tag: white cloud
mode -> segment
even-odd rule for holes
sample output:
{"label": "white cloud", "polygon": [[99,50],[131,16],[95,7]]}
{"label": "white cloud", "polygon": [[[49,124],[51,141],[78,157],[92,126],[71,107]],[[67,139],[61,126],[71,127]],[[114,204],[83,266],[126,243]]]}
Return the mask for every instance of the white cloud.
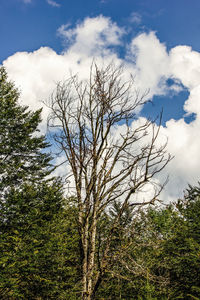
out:
{"label": "white cloud", "polygon": [[[169,91],[169,87],[166,86],[166,79],[173,78],[176,83],[170,88],[179,93],[181,89],[179,82],[188,90],[189,96],[184,105],[185,114],[196,114],[196,119],[188,125],[183,118],[176,121],[172,119],[166,123],[166,127],[162,127],[160,140],[162,140],[162,135],[168,138],[168,144],[167,148],[170,153],[175,156],[171,162],[160,177],[164,177],[168,172],[170,181],[166,190],[163,194],[164,198],[170,200],[175,198],[181,195],[182,191],[186,188],[188,183],[196,185],[199,179],[199,173],[200,163],[199,159],[200,139],[198,139],[200,127],[200,53],[192,50],[190,46],[178,46],[173,48],[168,54],[165,45],[161,44],[153,31],[148,34],[144,33],[132,40],[128,58],[130,59],[131,55],[137,69],[136,81],[139,86],[144,85],[151,88],[150,96],[157,94],[167,94]],[[173,101],[172,103],[172,110],[173,108]]]}
{"label": "white cloud", "polygon": [[168,67],[169,63],[169,58],[166,49],[165,45],[160,43],[156,36],[154,32],[147,33],[143,33],[138,36],[131,42],[129,54],[129,58],[133,60],[137,69],[137,75],[136,80],[139,87],[144,86],[148,89],[150,89],[150,96],[166,93],[166,87],[165,80],[170,76]]}
{"label": "white cloud", "polygon": [[[8,58],[4,63],[5,66],[8,72],[9,77],[15,82],[16,86],[18,86],[21,92],[21,102],[26,105],[30,106],[31,109],[37,109],[43,106],[42,101],[46,100],[55,87],[56,82],[64,79],[66,69],[62,66],[66,66],[66,62],[63,56],[56,54],[52,49],[45,47],[40,48],[40,49],[30,53],[26,52],[19,52]],[[45,127],[46,119],[48,112],[46,107],[44,105],[43,112],[43,128]]]}
{"label": "white cloud", "polygon": [[108,18],[101,16],[99,16],[95,18],[86,18],[83,22],[78,24],[75,28],[70,29],[69,24],[63,25],[58,29],[58,33],[61,35],[68,46],[70,45],[70,49],[67,50],[73,53],[80,53],[86,56],[92,56],[90,55],[96,56],[101,54],[107,55],[109,51],[107,47],[120,45],[121,41],[119,40],[124,32],[123,29],[118,27],[116,23],[114,23]]}
{"label": "white cloud", "polygon": [[48,4],[54,7],[60,7],[61,5],[55,1],[51,0],[46,0]]}
{"label": "white cloud", "polygon": [[[105,64],[109,61],[114,60],[117,64],[117,61],[121,62],[117,57],[116,53],[106,48],[112,45],[118,45],[122,31],[115,23],[112,23],[110,19],[101,16],[96,18],[87,18],[82,24],[78,24],[76,28],[67,30],[66,27],[61,27],[60,34],[63,34],[64,38],[70,38],[72,44],[62,54],[58,54],[48,47],[43,47],[33,52],[18,52],[11,56],[3,63],[7,70],[10,78],[15,81],[16,84],[20,89],[22,93],[21,98],[22,103],[29,105],[31,109],[36,109],[42,106],[41,100],[47,99],[55,87],[57,82],[63,80],[70,75],[70,72],[75,73],[79,73],[81,79],[88,77],[89,68],[95,55],[97,61],[104,60]],[[48,112],[45,106],[43,112],[43,129],[45,126],[45,122]],[[104,59],[101,58],[103,53]],[[94,54],[96,50],[97,55]]]}
{"label": "white cloud", "polygon": [[185,46],[177,46],[170,51],[170,68],[173,76],[179,79],[185,87],[187,87],[190,92],[190,96],[185,103],[184,108],[187,113],[191,113],[200,114],[200,103],[199,99],[200,95],[200,52],[192,51],[191,47]]}
{"label": "white cloud", "polygon": [[[22,91],[21,100],[23,104],[29,105],[32,110],[42,106],[41,100],[48,99],[57,82],[69,76],[69,70],[73,73],[79,73],[80,78],[87,78],[92,60],[95,58],[97,62],[106,64],[112,60],[118,65],[123,63],[126,75],[130,72],[135,76],[135,85],[143,92],[150,87],[150,98],[156,95],[167,94],[171,88],[178,92],[181,88],[179,83],[189,90],[189,96],[184,105],[186,113],[196,113],[196,119],[188,125],[183,119],[176,121],[171,119],[166,123],[166,127],[162,127],[160,140],[160,144],[166,136],[168,139],[168,149],[175,157],[161,177],[164,177],[168,172],[171,179],[163,197],[170,199],[177,197],[180,193],[187,185],[187,183],[196,184],[199,179],[200,160],[199,159],[200,139],[198,139],[200,126],[200,53],[193,51],[189,46],[179,46],[175,47],[168,53],[165,45],[161,43],[154,32],[143,33],[134,38],[130,43],[128,47],[122,44],[122,37],[125,32],[123,28],[121,28],[109,18],[99,16],[95,18],[86,18],[82,23],[80,22],[74,29],[68,25],[61,26],[58,31],[64,40],[66,48],[61,55],[47,47],[43,47],[33,52],[19,52],[11,56],[3,63],[7,70],[10,77]],[[119,46],[127,49],[127,53],[124,59],[120,58],[117,50]],[[170,89],[166,84],[167,78],[173,78],[175,82]],[[44,121],[49,111],[45,107],[43,113]],[[45,120],[42,127],[45,128]]]}
{"label": "white cloud", "polygon": [[169,67],[171,74],[171,76],[179,80],[189,91],[189,96],[184,105],[184,109],[188,115],[194,113],[197,118],[188,124],[182,119],[176,121],[172,119],[167,122],[163,132],[167,135],[169,140],[168,147],[169,151],[175,155],[175,158],[168,167],[168,171],[171,179],[168,188],[168,192],[171,191],[171,197],[178,196],[182,190],[189,184],[196,185],[200,178],[199,172],[200,166],[199,154],[200,144],[199,134],[200,128],[200,57],[200,53],[192,50],[191,47],[185,46],[177,46],[170,51],[169,56],[169,60],[170,62]]}
{"label": "white cloud", "polygon": [[175,157],[168,166],[165,172],[169,173],[169,182],[168,187],[164,195],[168,197],[168,199],[176,197],[180,197],[183,191],[187,186],[188,183],[193,184],[197,184],[199,177],[199,167],[200,169],[199,152],[200,142],[198,138],[199,131],[200,127],[200,121],[198,118],[190,124],[185,123],[183,119],[177,121],[173,120],[168,121],[166,128],[162,128],[161,133],[168,137],[168,144],[167,148]]}

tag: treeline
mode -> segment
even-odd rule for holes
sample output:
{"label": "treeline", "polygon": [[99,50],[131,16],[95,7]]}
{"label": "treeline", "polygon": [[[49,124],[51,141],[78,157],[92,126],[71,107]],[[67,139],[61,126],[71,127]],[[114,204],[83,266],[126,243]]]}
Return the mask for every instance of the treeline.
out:
{"label": "treeline", "polygon": [[[0,240],[0,299],[7,300],[25,299],[29,300],[44,299],[81,299],[83,295],[83,271],[82,267],[84,258],[78,214],[79,209],[76,198],[65,196],[61,179],[53,177],[52,173],[55,167],[51,164],[52,158],[48,153],[48,144],[38,132],[41,111],[32,112],[18,103],[19,94],[12,83],[8,81],[6,72],[4,68],[0,68]],[[103,211],[97,222],[95,245],[95,265],[94,274],[102,270],[91,299],[199,299],[200,293],[200,188],[189,186],[185,193],[185,197],[171,205],[157,207],[153,205],[146,207],[125,205],[121,210],[121,202],[117,199]],[[88,215],[89,227],[93,216]],[[102,260],[105,256],[106,249],[106,262],[104,266]],[[109,249],[107,241],[110,237]]]}

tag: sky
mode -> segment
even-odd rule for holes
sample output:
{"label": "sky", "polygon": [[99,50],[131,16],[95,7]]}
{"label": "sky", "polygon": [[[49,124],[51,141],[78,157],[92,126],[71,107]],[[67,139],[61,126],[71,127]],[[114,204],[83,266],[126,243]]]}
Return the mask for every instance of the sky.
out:
{"label": "sky", "polygon": [[[169,182],[162,196],[166,202],[181,197],[188,184],[196,185],[199,180],[200,161],[199,157],[200,141],[199,137],[200,121],[200,21],[200,0],[75,0],[71,1],[61,0],[0,0],[0,64],[4,65],[10,78],[21,91],[20,101],[34,110],[42,106],[42,101],[48,98],[55,87],[56,82],[66,79],[70,73],[78,73],[80,78],[84,79],[88,76],[89,66],[94,58],[100,62],[109,63],[112,59],[117,65],[122,63],[126,72],[133,74],[135,78],[135,84],[141,92],[149,90],[148,98],[152,101],[139,112],[139,118],[156,117],[163,108],[163,115],[161,131],[161,137],[165,137],[168,141],[167,149],[174,158],[157,180],[161,180],[169,174]],[[44,130],[48,109],[44,106],[42,130]]]}

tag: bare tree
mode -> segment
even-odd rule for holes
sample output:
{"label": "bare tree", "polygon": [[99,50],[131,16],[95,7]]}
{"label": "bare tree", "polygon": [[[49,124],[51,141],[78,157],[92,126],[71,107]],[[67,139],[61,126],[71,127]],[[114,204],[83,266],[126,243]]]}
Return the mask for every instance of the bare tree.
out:
{"label": "bare tree", "polygon": [[[156,147],[160,127],[149,120],[137,121],[137,109],[146,102],[146,95],[140,96],[136,89],[133,89],[134,83],[131,78],[127,83],[123,79],[123,73],[121,68],[116,68],[112,65],[101,69],[97,65],[93,64],[90,71],[90,77],[88,81],[79,81],[78,76],[72,76],[63,83],[59,83],[48,104],[51,110],[48,126],[53,127],[54,138],[60,148],[64,153],[70,169],[70,174],[66,174],[73,177],[75,195],[77,200],[78,214],[78,227],[80,235],[83,256],[82,269],[82,299],[92,299],[108,264],[108,256],[114,229],[118,224],[120,217],[127,206],[144,206],[155,201],[163,187],[152,178],[164,168],[171,158],[165,151],[166,145]],[[106,237],[106,242],[101,253],[100,261],[96,259],[97,247],[97,225],[103,212],[111,206],[115,200],[121,200],[121,207]],[[147,199],[136,200],[139,192],[147,186],[154,186],[154,195]]]}

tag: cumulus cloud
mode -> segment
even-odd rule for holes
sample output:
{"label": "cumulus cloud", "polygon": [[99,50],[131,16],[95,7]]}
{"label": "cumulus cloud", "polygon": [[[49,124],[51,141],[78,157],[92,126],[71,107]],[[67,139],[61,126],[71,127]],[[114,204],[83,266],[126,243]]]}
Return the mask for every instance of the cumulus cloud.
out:
{"label": "cumulus cloud", "polygon": [[[178,93],[183,85],[189,92],[189,96],[184,105],[184,109],[187,114],[196,113],[196,119],[192,122],[188,124],[182,119],[176,121],[172,119],[167,122],[165,126],[161,128],[161,132],[160,143],[168,137],[168,150],[175,157],[160,178],[169,173],[170,177],[170,181],[166,190],[164,197],[170,199],[178,196],[188,183],[194,184],[198,181],[200,162],[198,155],[200,147],[200,140],[198,139],[200,124],[200,53],[194,51],[188,46],[179,46],[175,47],[168,52],[165,45],[159,41],[155,32],[142,33],[131,40],[128,46],[122,43],[122,38],[125,33],[125,29],[121,28],[109,18],[103,16],[99,16],[95,18],[87,18],[73,27],[69,25],[63,25],[58,29],[58,33],[63,39],[65,46],[63,53],[58,54],[53,50],[47,47],[43,47],[33,52],[19,52],[11,56],[7,59],[3,63],[7,70],[9,76],[21,90],[21,100],[23,104],[29,105],[31,109],[37,109],[43,105],[41,101],[47,99],[55,87],[56,83],[65,79],[71,73],[78,73],[81,79],[86,79],[89,73],[89,68],[94,58],[97,62],[106,64],[113,60],[117,66],[123,63],[125,72],[127,77],[130,72],[135,78],[135,85],[142,93],[146,90],[150,88],[149,99],[156,95],[167,95],[171,88]],[[121,47],[128,50],[123,58],[119,56],[118,49]],[[45,127],[45,119],[48,113],[47,109],[44,105],[43,116],[43,130]],[[170,88],[165,82],[170,78],[174,80],[174,84]]]}
{"label": "cumulus cloud", "polygon": [[168,69],[169,62],[169,58],[166,49],[165,45],[160,43],[154,32],[147,33],[143,33],[134,38],[130,44],[129,57],[135,63],[135,67],[137,70],[137,77],[136,75],[137,84],[140,88],[144,86],[148,89],[150,89],[150,96],[162,94],[166,94],[166,79],[170,76],[169,67]]}
{"label": "cumulus cloud", "polygon": [[71,48],[67,51],[84,55],[87,57],[89,56],[108,55],[109,53],[108,47],[119,45],[121,43],[120,39],[123,33],[124,33],[123,29],[119,28],[116,23],[113,23],[110,18],[106,18],[102,16],[99,16],[95,18],[86,18],[83,22],[78,24],[75,28],[70,28],[69,24],[63,25],[58,29],[58,32],[62,37],[69,48],[69,44]]}
{"label": "cumulus cloud", "polygon": [[182,195],[182,191],[186,188],[188,183],[192,184],[196,184],[199,179],[199,173],[200,163],[199,158],[200,141],[198,138],[200,127],[200,53],[192,50],[190,46],[179,46],[175,47],[168,53],[164,44],[161,44],[153,31],[149,33],[142,33],[131,42],[129,55],[133,60],[137,69],[136,76],[138,79],[138,85],[142,84],[150,88],[150,96],[162,94],[167,95],[170,89],[166,84],[166,80],[170,78],[174,79],[175,84],[169,87],[178,93],[181,89],[182,84],[189,92],[189,96],[184,104],[184,108],[186,115],[195,114],[196,116],[195,120],[188,124],[185,122],[184,117],[176,121],[172,119],[167,122],[165,127],[161,127],[160,143],[163,137],[168,137],[168,143],[167,149],[174,157],[174,158],[159,178],[164,177],[169,173],[169,181],[168,186],[162,196],[169,201]]}
{"label": "cumulus cloud", "polygon": [[161,131],[162,134],[168,137],[168,143],[167,147],[168,151],[174,155],[174,158],[167,167],[164,173],[166,174],[166,171],[169,175],[169,181],[167,189],[164,194],[163,198],[170,200],[181,196],[183,191],[187,186],[188,183],[193,184],[197,184],[199,177],[199,170],[200,166],[199,157],[199,151],[200,143],[198,139],[198,134],[200,126],[200,121],[197,119],[190,124],[185,123],[184,119],[177,120],[179,121],[171,120],[168,121],[165,128],[163,127]]}
{"label": "cumulus cloud", "polygon": [[5,66],[8,72],[9,77],[15,82],[16,86],[20,88],[21,94],[21,100],[22,104],[27,105],[34,110],[41,108],[43,106],[43,118],[42,129],[45,130],[46,124],[46,120],[48,113],[47,107],[42,104],[43,100],[44,101],[48,98],[55,87],[55,83],[63,79],[66,71],[63,67],[66,63],[64,57],[61,55],[56,54],[56,52],[51,49],[46,47],[39,48],[41,49],[29,53],[27,52],[19,52],[10,57],[4,62],[4,66]]}
{"label": "cumulus cloud", "polygon": [[[121,61],[113,50],[107,48],[120,44],[120,37],[123,31],[114,23],[112,23],[110,19],[101,16],[96,18],[87,18],[82,24],[78,24],[76,28],[67,30],[66,26],[60,28],[58,33],[62,34],[64,39],[70,39],[70,45],[62,54],[58,54],[53,50],[47,47],[43,47],[33,52],[20,52],[16,53],[3,62],[8,72],[9,76],[21,90],[21,99],[22,103],[29,105],[32,109],[36,109],[42,105],[41,100],[47,99],[55,87],[57,82],[62,81],[72,73],[79,73],[80,78],[83,79],[87,78],[89,72],[89,68],[94,58],[100,62],[104,61],[106,63],[113,60],[117,63],[121,64]],[[42,116],[46,116],[44,112]]]}
{"label": "cumulus cloud", "polygon": [[178,196],[188,183],[193,184],[197,184],[199,177],[199,172],[200,164],[199,157],[200,141],[198,137],[200,128],[200,71],[199,73],[200,65],[200,53],[192,50],[191,47],[185,46],[178,46],[170,50],[169,57],[169,68],[171,73],[171,77],[178,79],[189,91],[189,96],[184,105],[185,114],[196,114],[195,120],[187,124],[183,118],[176,121],[172,119],[168,121],[163,129],[164,134],[168,136],[168,149],[175,157],[174,159],[168,167],[168,171],[171,179],[168,186],[168,195],[171,194],[171,198]]}

